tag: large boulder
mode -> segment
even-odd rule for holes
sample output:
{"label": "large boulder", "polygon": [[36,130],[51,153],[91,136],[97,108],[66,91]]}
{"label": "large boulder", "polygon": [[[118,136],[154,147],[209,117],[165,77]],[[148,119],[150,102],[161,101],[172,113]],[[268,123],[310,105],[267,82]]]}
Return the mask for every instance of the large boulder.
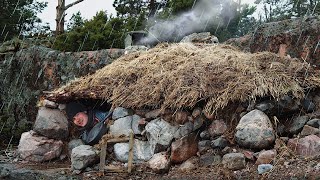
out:
{"label": "large boulder", "polygon": [[172,163],[181,163],[188,159],[197,154],[198,148],[198,139],[196,134],[194,133],[192,133],[182,138],[175,141],[171,144],[171,159]]}
{"label": "large boulder", "polygon": [[38,162],[42,162],[51,160],[56,158],[60,156],[61,152],[62,152],[63,142],[59,140],[49,139],[46,137],[41,136],[37,135],[34,131],[30,131],[28,132],[22,133],[17,152],[22,159],[29,161]]}
{"label": "large boulder", "polygon": [[275,136],[273,128],[271,122],[266,114],[259,110],[252,110],[252,111],[245,115],[241,118],[239,123],[236,128],[236,132],[235,137],[237,143],[242,146],[249,148],[253,148],[260,149],[267,148],[273,144],[275,140]]}
{"label": "large boulder", "polygon": [[203,43],[214,44],[218,44],[219,42],[218,38],[217,37],[210,34],[210,32],[203,32],[199,33],[193,33],[189,35],[184,37],[180,42],[184,43],[188,42],[197,43]]}
{"label": "large boulder", "polygon": [[87,145],[81,145],[72,149],[71,158],[71,166],[73,170],[82,170],[91,165],[97,161],[98,157],[97,151],[91,146]]}
{"label": "large boulder", "polygon": [[65,139],[67,138],[69,133],[68,128],[68,122],[67,118],[63,113],[63,112],[58,109],[53,109],[42,107],[38,110],[38,113],[34,126],[33,130],[40,134],[49,138],[56,139]]}
{"label": "large boulder", "polygon": [[85,145],[85,143],[80,139],[75,139],[71,140],[68,144],[68,151],[71,156],[72,150],[76,147],[77,147],[81,145]]}
{"label": "large boulder", "polygon": [[110,134],[118,136],[123,135],[129,136],[132,127],[132,123],[133,117],[131,116],[125,116],[127,117],[123,117],[116,120],[114,122],[110,127],[109,132]]}
{"label": "large boulder", "polygon": [[[135,163],[139,163],[141,162],[150,160],[154,154],[153,150],[149,143],[149,142],[137,140],[135,138],[134,142],[133,151],[133,162]],[[117,159],[122,162],[128,162],[129,148],[129,143],[116,143],[114,146],[114,152]]]}
{"label": "large boulder", "polygon": [[289,140],[287,146],[293,151],[299,155],[305,156],[306,157],[320,155],[320,137],[319,137],[315,135],[310,135],[300,139],[297,138]]}
{"label": "large boulder", "polygon": [[171,143],[174,137],[177,132],[178,128],[177,126],[173,126],[171,125],[167,122],[159,118],[148,123],[145,128],[147,137],[149,142],[153,149],[154,153],[164,150],[165,149],[159,149],[158,151],[157,147],[162,146],[165,148],[169,146]]}

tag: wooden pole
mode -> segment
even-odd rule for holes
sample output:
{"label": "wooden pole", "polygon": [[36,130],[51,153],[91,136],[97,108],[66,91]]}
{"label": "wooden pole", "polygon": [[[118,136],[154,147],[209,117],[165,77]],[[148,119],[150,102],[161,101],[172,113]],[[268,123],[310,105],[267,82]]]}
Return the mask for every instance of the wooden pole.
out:
{"label": "wooden pole", "polygon": [[104,173],[105,165],[106,155],[107,147],[107,143],[103,144],[101,147],[100,158],[99,171],[103,173]]}
{"label": "wooden pole", "polygon": [[132,171],[133,154],[133,153],[134,137],[132,129],[130,133],[129,148],[128,163],[128,173],[131,173]]}

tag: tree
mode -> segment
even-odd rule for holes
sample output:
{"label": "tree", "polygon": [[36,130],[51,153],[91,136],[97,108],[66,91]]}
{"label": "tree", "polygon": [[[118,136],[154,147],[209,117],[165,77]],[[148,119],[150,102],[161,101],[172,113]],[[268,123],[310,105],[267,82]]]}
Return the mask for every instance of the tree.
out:
{"label": "tree", "polygon": [[85,0],[78,0],[74,2],[67,5],[65,5],[65,0],[58,0],[58,6],[56,8],[56,35],[59,35],[63,33],[64,31],[64,26],[65,20],[64,22],[65,15],[65,11],[71,7]]}
{"label": "tree", "polygon": [[84,25],[84,20],[81,15],[80,11],[79,11],[75,14],[73,14],[69,21],[67,25],[67,30],[69,31],[76,28],[80,27]]}
{"label": "tree", "polygon": [[119,48],[123,48],[126,28],[126,25],[122,19],[118,17],[108,17],[107,12],[100,11],[90,20],[85,20],[82,26],[74,26],[67,32],[58,36],[55,43],[53,48],[63,51],[75,51],[92,50],[107,49],[116,47]]}
{"label": "tree", "polygon": [[319,15],[320,13],[320,0],[287,0],[283,1],[279,0],[262,0],[255,2],[258,4],[263,4],[264,9],[264,16],[263,20],[266,22],[278,21],[291,18],[292,17],[300,17],[312,15]]}
{"label": "tree", "polygon": [[47,3],[38,2],[33,0],[23,0],[25,1],[17,0],[2,0],[0,3],[0,42],[13,38],[11,37],[24,35],[33,30],[34,30],[35,24],[42,21],[37,17],[37,13],[41,12],[47,5]]}

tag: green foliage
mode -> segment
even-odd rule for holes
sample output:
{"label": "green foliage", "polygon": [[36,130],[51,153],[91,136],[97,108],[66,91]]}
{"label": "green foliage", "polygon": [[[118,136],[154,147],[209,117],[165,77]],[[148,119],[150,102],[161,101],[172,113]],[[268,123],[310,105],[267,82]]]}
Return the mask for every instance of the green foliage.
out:
{"label": "green foliage", "polygon": [[[63,51],[78,51],[93,50],[113,48],[115,47],[119,48],[123,48],[124,32],[124,28],[123,30],[124,22],[122,19],[118,18],[108,17],[106,13],[101,11],[94,16],[92,20],[85,20],[82,26],[78,26],[79,23],[73,23],[73,25],[69,32],[63,34],[57,37],[53,48]],[[76,15],[76,19],[81,20],[80,14]]]}
{"label": "green foliage", "polygon": [[32,0],[2,0],[0,3],[0,42],[10,39],[15,36],[25,35],[31,32],[37,31],[37,27],[36,24],[42,22],[36,15],[44,9],[48,5],[44,2],[39,2]]}
{"label": "green foliage", "polygon": [[320,15],[320,0],[287,0],[283,1],[279,0],[262,0],[257,3],[259,4],[263,4],[263,19],[265,22],[269,22],[278,21],[291,18],[292,17],[300,17],[312,15],[316,15],[314,16]]}
{"label": "green foliage", "polygon": [[81,15],[80,11],[79,11],[75,14],[73,14],[69,21],[69,23],[67,25],[67,30],[69,31],[80,27],[84,25],[84,20]]}
{"label": "green foliage", "polygon": [[193,0],[170,0],[168,6],[166,6],[171,8],[171,12],[174,14],[179,14],[183,12],[185,12],[189,10],[193,7],[193,4],[197,1]]}

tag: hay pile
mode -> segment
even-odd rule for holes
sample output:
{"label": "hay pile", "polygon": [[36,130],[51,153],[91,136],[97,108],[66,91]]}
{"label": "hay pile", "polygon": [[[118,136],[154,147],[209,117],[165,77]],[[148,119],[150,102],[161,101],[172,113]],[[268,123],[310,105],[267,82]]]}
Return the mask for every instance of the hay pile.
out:
{"label": "hay pile", "polygon": [[258,97],[270,96],[278,98],[286,94],[291,94],[297,98],[303,97],[305,88],[315,88],[320,86],[320,76],[306,63],[302,63],[295,59],[287,58],[283,59],[272,53],[267,52],[254,54],[241,52],[231,46],[223,45],[214,46],[212,45],[195,45],[186,43],[184,44],[161,44],[146,52],[139,52],[127,55],[120,58],[104,68],[99,70],[94,74],[74,80],[67,85],[52,92],[47,98],[56,101],[67,100],[81,98],[100,99],[107,100],[115,106],[121,106],[129,108],[156,107],[175,109],[188,108],[192,108],[200,101],[205,102],[204,109],[207,113],[212,114],[218,110],[225,107],[232,102],[241,102],[254,99]]}

